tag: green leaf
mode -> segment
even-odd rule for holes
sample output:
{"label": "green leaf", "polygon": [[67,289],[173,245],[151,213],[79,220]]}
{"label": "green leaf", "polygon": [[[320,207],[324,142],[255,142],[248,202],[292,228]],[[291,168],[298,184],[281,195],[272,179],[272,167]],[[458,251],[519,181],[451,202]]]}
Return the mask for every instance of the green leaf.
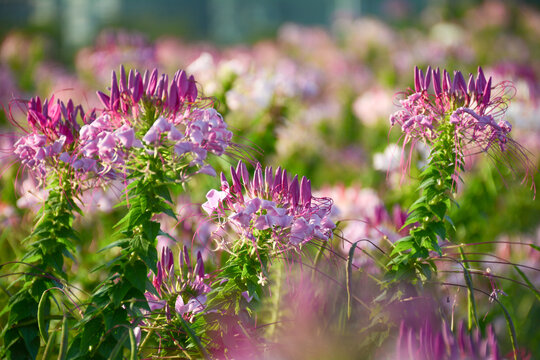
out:
{"label": "green leaf", "polygon": [[[421,182],[422,183],[418,186],[418,190],[420,190],[424,189],[429,186],[436,185],[436,179],[435,179],[432,177],[431,177]],[[421,175],[424,177],[424,174]]]}
{"label": "green leaf", "polygon": [[165,200],[170,203],[173,203],[168,187],[165,185],[160,185],[156,187],[155,186],[154,190],[156,194]]}
{"label": "green leaf", "polygon": [[108,360],[112,360],[116,359],[119,354],[121,349],[123,348],[124,344],[127,339],[129,334],[129,330],[128,330],[126,331],[125,331],[120,339],[116,344],[113,349],[110,353],[107,359]]}
{"label": "green leaf", "polygon": [[197,336],[193,330],[189,325],[183,318],[182,316],[177,313],[176,315],[180,320],[182,327],[187,333],[188,334],[190,339],[194,342],[197,348],[204,359],[210,359],[210,357],[205,348],[202,344],[200,340]]}
{"label": "green leaf", "polygon": [[513,267],[527,284],[529,287],[531,291],[533,291],[538,301],[539,300],[540,302],[540,293],[536,288],[534,285],[528,278],[525,274],[518,266],[514,265]]}
{"label": "green leaf", "polygon": [[97,253],[100,253],[107,250],[112,248],[117,247],[125,248],[128,243],[129,243],[130,239],[129,238],[125,238],[113,242],[97,251]]}
{"label": "green leaf", "polygon": [[50,302],[48,292],[43,292],[38,305],[37,319],[38,323],[39,332],[41,336],[46,344],[48,340],[48,324],[45,320],[46,316],[48,316],[50,312]]}
{"label": "green leaf", "polygon": [[146,288],[147,276],[147,268],[144,262],[137,260],[137,261],[129,263],[125,266],[124,274],[126,278],[135,288],[144,293]]}
{"label": "green leaf", "polygon": [[81,353],[85,353],[89,351],[90,346],[95,347],[99,343],[101,335],[104,333],[104,325],[100,317],[95,317],[87,322],[83,328],[81,339],[80,348]]}
{"label": "green leaf", "polygon": [[352,265],[352,261],[354,257],[354,253],[358,243],[358,241],[354,243],[353,243],[349,251],[346,268],[346,278],[347,300],[347,318],[350,319],[351,317],[352,310],[351,289],[351,281]]}
{"label": "green leaf", "polygon": [[440,220],[444,220],[444,217],[446,213],[447,209],[447,207],[445,203],[443,202],[438,202],[438,203],[430,205],[429,204],[430,209]]}
{"label": "green leaf", "polygon": [[431,230],[438,235],[441,239],[441,240],[445,240],[446,238],[446,229],[444,223],[441,221],[436,221],[438,222],[433,222],[428,225]]}
{"label": "green leaf", "polygon": [[414,245],[414,241],[412,237],[408,236],[399,240],[395,243],[395,247],[393,249],[391,253],[391,255],[393,255],[400,252],[411,249]]}
{"label": "green leaf", "polygon": [[160,223],[153,221],[148,221],[143,224],[143,228],[148,240],[154,241],[159,233],[160,229]]}
{"label": "green leaf", "polygon": [[472,329],[473,319],[475,324],[478,328],[478,319],[477,315],[475,299],[474,294],[474,290],[472,278],[469,269],[469,265],[463,249],[459,247],[460,256],[463,262],[460,263],[464,271],[464,275],[465,281],[467,287],[468,301],[468,329],[470,330]]}
{"label": "green leaf", "polygon": [[116,307],[120,306],[121,302],[124,300],[125,296],[131,288],[131,285],[127,282],[122,279],[116,284],[112,287],[111,299]]}
{"label": "green leaf", "polygon": [[62,324],[61,340],[60,344],[60,348],[58,358],[58,360],[63,360],[66,358],[68,346],[68,342],[69,330],[67,318],[67,314],[65,312],[64,314]]}
{"label": "green leaf", "polygon": [[27,351],[31,354],[32,358],[36,358],[39,350],[40,345],[40,341],[39,332],[35,324],[30,325],[22,326],[18,328],[19,333],[23,339]]}

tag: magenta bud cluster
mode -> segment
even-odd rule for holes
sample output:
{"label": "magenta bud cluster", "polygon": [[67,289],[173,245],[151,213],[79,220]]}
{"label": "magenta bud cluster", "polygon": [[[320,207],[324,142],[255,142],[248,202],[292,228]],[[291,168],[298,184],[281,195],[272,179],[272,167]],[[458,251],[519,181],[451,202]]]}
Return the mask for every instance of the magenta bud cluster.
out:
{"label": "magenta bud cluster", "polygon": [[54,96],[49,99],[42,101],[40,97],[34,97],[27,104],[27,121],[32,131],[18,139],[14,146],[13,153],[18,157],[22,164],[35,171],[41,176],[45,176],[47,172],[48,159],[52,161],[50,165],[54,166],[57,156],[73,148],[73,144],[78,140],[80,127],[77,121],[80,117],[83,122],[92,121],[95,117],[94,111],[86,115],[81,105],[76,106],[70,99],[67,104],[59,100],[55,100]]}
{"label": "magenta bud cluster", "polygon": [[185,245],[178,255],[179,274],[175,274],[174,257],[172,250],[167,247],[163,247],[160,259],[157,263],[157,274],[149,274],[152,278],[152,283],[157,294],[147,291],[145,295],[150,311],[154,311],[163,309],[169,319],[173,309],[169,304],[174,303],[174,311],[180,315],[189,319],[194,315],[203,312],[205,308],[206,299],[206,295],[212,288],[207,284],[209,276],[205,274],[204,263],[200,252],[197,253],[197,258],[193,267],[188,250]]}
{"label": "magenta bud cluster", "polygon": [[165,112],[176,114],[186,104],[192,104],[197,100],[198,92],[195,80],[192,75],[188,77],[186,73],[182,70],[177,71],[169,82],[169,76],[165,74],[159,75],[158,70],[154,68],[151,72],[147,70],[143,75],[135,70],[130,70],[127,76],[124,67],[121,65],[119,78],[113,70],[111,82],[110,95],[98,91],[97,95],[107,110],[114,112],[127,113],[143,99],[153,101],[161,109]]}

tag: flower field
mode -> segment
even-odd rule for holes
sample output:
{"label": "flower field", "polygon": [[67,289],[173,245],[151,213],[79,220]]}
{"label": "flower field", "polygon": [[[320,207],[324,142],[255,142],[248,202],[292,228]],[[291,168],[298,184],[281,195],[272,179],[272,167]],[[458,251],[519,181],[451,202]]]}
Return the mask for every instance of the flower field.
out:
{"label": "flower field", "polygon": [[284,24],[274,37],[247,45],[220,46],[167,36],[153,38],[128,30],[103,30],[92,45],[78,50],[71,63],[57,63],[48,51],[46,36],[14,31],[1,39],[0,50],[0,248],[0,358],[17,359],[540,359],[540,206],[536,197],[540,160],[540,12],[531,6],[488,1],[453,17],[434,16],[417,24],[390,25],[374,18],[337,17],[330,29]]}

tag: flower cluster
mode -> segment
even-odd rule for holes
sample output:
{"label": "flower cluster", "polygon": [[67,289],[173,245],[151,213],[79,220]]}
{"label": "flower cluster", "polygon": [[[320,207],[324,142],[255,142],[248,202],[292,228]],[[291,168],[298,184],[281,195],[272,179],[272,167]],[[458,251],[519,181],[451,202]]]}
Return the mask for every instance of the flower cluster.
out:
{"label": "flower cluster", "polygon": [[[199,172],[215,175],[214,169],[204,163],[209,152],[219,156],[224,154],[226,150],[231,144],[232,135],[220,114],[213,108],[203,106],[193,76],[188,77],[184,71],[177,71],[170,84],[167,74],[158,75],[157,68],[143,75],[131,69],[128,76],[121,66],[119,79],[113,71],[110,96],[98,91],[98,94],[105,107],[104,113],[108,115],[108,128],[100,127],[106,132],[103,138],[108,140],[105,148],[108,164],[122,158],[116,154],[119,148],[115,145],[122,145],[126,148],[135,147],[145,147],[148,153],[156,154],[156,147],[171,147],[177,156],[192,155],[190,166],[200,166]],[[140,119],[150,114],[150,123]],[[133,138],[135,134],[141,134],[141,141]],[[113,135],[119,137],[116,142],[111,139]],[[92,144],[91,149],[100,148]]]}
{"label": "flower cluster", "polygon": [[89,124],[83,126],[80,131],[80,145],[82,156],[79,160],[78,156],[68,157],[67,153],[62,160],[71,164],[76,169],[81,168],[85,171],[93,171],[99,174],[107,174],[125,163],[126,151],[133,147],[142,147],[140,140],[136,139],[134,129],[125,124],[116,129],[113,128],[109,115],[102,115]]}
{"label": "flower cluster", "polygon": [[[54,166],[57,157],[67,151],[71,152],[75,147],[74,143],[78,141],[79,135],[79,125],[76,118],[80,117],[84,122],[92,120],[94,116],[93,112],[85,115],[82,106],[75,106],[71,100],[66,104],[59,100],[55,101],[54,96],[49,99],[45,99],[43,103],[39,97],[35,97],[30,100],[27,105],[27,121],[30,128],[30,132],[23,136],[15,143],[13,152],[20,160],[22,164],[35,171],[41,176],[45,176],[47,172],[47,166]],[[51,164],[46,162],[54,158]]]}
{"label": "flower cluster", "polygon": [[232,184],[229,183],[222,172],[221,177],[221,191],[213,189],[207,193],[207,202],[202,205],[203,209],[210,215],[217,213],[218,217],[231,224],[245,238],[254,239],[254,231],[268,231],[274,241],[285,244],[297,245],[305,243],[315,238],[323,240],[327,240],[332,237],[332,230],[336,226],[330,219],[332,204],[330,199],[312,197],[310,181],[304,177],[299,181],[297,175],[290,181],[286,171],[279,168],[273,173],[272,168],[268,167],[263,171],[261,165],[257,164],[253,179],[250,180],[246,165],[240,161],[236,169],[231,167]]}
{"label": "flower cluster", "polygon": [[[448,72],[444,70],[441,77],[441,70],[428,68],[425,75],[421,69],[415,68],[414,92],[405,99],[400,101],[402,109],[391,115],[390,120],[392,126],[399,124],[405,135],[405,142],[422,139],[429,144],[439,137],[444,126],[450,124],[454,129],[454,135],[460,147],[472,150],[488,151],[497,143],[503,152],[509,139],[509,134],[512,128],[508,122],[500,117],[504,113],[505,101],[503,97],[506,85],[502,83],[493,87],[491,76],[487,81],[482,69],[478,67],[478,74],[476,78],[471,73],[466,81],[462,73],[458,71],[454,72],[453,80]],[[502,93],[496,97],[492,95],[494,89],[502,89]],[[433,95],[428,91],[433,83]]]}
{"label": "flower cluster", "polygon": [[209,275],[205,274],[203,259],[200,252],[197,253],[197,259],[194,267],[192,267],[188,250],[186,246],[179,252],[179,275],[175,275],[174,260],[172,250],[167,247],[162,248],[161,257],[157,264],[157,274],[153,274],[152,283],[155,289],[155,293],[148,291],[145,294],[149,307],[152,312],[157,310],[164,309],[168,318],[170,318],[172,308],[178,314],[188,319],[192,319],[194,315],[203,312],[205,308],[206,298],[206,294],[210,292],[211,288],[208,284]]}
{"label": "flower cluster", "polygon": [[192,121],[187,124],[185,137],[175,145],[175,152],[180,155],[186,152],[193,152],[196,156],[193,162],[199,165],[206,159],[207,153],[209,151],[219,156],[223,154],[231,142],[232,137],[232,133],[227,129],[227,125],[219,113],[214,109],[198,109],[192,112],[191,117]]}

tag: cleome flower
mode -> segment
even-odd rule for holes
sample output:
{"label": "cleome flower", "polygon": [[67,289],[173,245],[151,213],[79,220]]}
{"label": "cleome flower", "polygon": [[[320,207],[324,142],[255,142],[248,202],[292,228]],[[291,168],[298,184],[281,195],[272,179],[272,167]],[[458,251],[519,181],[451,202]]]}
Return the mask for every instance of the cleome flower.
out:
{"label": "cleome flower", "polygon": [[195,315],[201,313],[205,310],[206,294],[210,292],[211,288],[208,284],[209,275],[205,274],[203,260],[200,252],[197,253],[197,259],[194,267],[192,267],[188,250],[186,246],[179,252],[179,275],[175,273],[173,254],[171,249],[167,247],[163,247],[161,254],[161,258],[157,264],[157,274],[152,274],[152,283],[157,294],[148,291],[144,294],[151,312],[163,309],[170,320],[173,309],[178,314],[188,320],[192,321]]}
{"label": "cleome flower", "polygon": [[93,112],[85,114],[81,105],[76,106],[70,99],[67,104],[59,100],[55,101],[54,96],[43,101],[38,97],[32,98],[27,105],[27,122],[30,128],[25,135],[18,139],[14,146],[13,152],[25,167],[37,173],[39,178],[46,176],[51,169],[55,168],[64,153],[71,153],[78,147],[80,126],[77,119],[81,118],[83,122],[92,121],[95,116]]}
{"label": "cleome flower", "polygon": [[516,163],[522,165],[528,176],[532,176],[529,170],[535,167],[527,157],[528,151],[509,136],[513,126],[503,118],[514,88],[508,81],[493,85],[492,78],[487,79],[479,66],[477,76],[469,74],[467,82],[461,72],[455,71],[453,77],[445,70],[427,68],[426,73],[415,67],[414,88],[405,99],[400,100],[401,109],[390,116],[391,126],[399,125],[403,133],[403,147],[410,142],[413,147],[419,140],[431,146],[446,138],[452,139],[457,166],[460,162],[459,157],[481,153],[489,153],[496,164],[502,163],[514,172]]}
{"label": "cleome flower", "polygon": [[[467,83],[461,72],[455,70],[453,80],[447,71],[443,70],[442,79],[440,69],[433,70],[428,67],[426,75],[416,67],[415,72],[415,89],[407,98],[400,101],[402,109],[391,115],[390,120],[392,126],[399,124],[404,134],[406,143],[411,140],[421,139],[428,143],[438,139],[444,125],[449,123],[454,126],[454,133],[462,148],[479,147],[485,152],[497,144],[501,150],[505,151],[505,145],[509,140],[509,134],[512,128],[510,124],[502,118],[506,105],[507,100],[504,96],[505,88],[509,86],[504,83],[493,86],[491,76],[487,81],[481,68],[479,66],[477,78],[470,74]],[[433,83],[433,94],[429,92],[431,83]],[[494,90],[500,90],[497,96],[493,96]]]}
{"label": "cleome flower", "polygon": [[327,240],[333,236],[332,231],[336,226],[330,219],[332,204],[331,199],[312,197],[310,181],[304,177],[299,182],[297,174],[290,182],[286,170],[278,168],[274,174],[271,166],[264,169],[258,163],[252,180],[250,180],[246,165],[241,160],[236,168],[230,167],[232,181],[230,185],[223,173],[221,175],[221,191],[213,189],[207,193],[207,201],[201,206],[210,215],[217,214],[218,218],[223,224],[228,223],[245,239],[255,240],[257,234],[265,234],[276,244],[297,246],[313,239]]}
{"label": "cleome flower", "polygon": [[215,109],[207,106],[199,95],[193,75],[188,77],[184,71],[177,71],[170,83],[167,74],[158,75],[157,68],[143,75],[131,69],[128,76],[121,66],[119,78],[114,71],[112,75],[111,90],[109,95],[99,92],[97,93],[105,107],[102,121],[89,125],[86,130],[88,134],[84,150],[105,160],[112,168],[116,165],[122,165],[124,154],[121,148],[128,149],[132,147],[143,148],[147,153],[155,156],[159,153],[163,161],[170,161],[173,167],[177,166],[179,158],[173,158],[173,155],[188,159],[189,165],[199,167],[198,172],[216,176],[215,170],[205,163],[209,152],[219,156],[223,155],[231,145],[232,135],[222,117]]}

